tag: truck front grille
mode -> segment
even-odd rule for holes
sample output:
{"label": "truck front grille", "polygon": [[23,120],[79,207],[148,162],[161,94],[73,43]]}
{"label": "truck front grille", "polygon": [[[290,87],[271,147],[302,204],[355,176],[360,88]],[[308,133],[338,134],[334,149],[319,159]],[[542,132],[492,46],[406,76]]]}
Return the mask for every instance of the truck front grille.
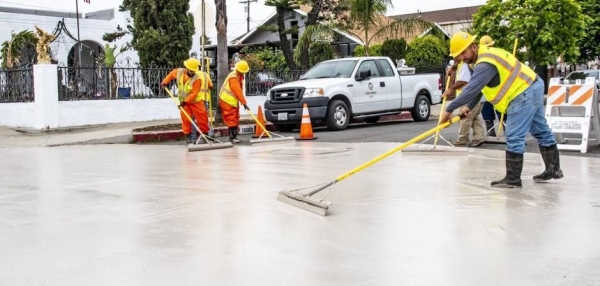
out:
{"label": "truck front grille", "polygon": [[304,88],[284,88],[280,89],[273,89],[270,96],[272,102],[280,103],[284,103],[295,102],[299,101],[303,93]]}

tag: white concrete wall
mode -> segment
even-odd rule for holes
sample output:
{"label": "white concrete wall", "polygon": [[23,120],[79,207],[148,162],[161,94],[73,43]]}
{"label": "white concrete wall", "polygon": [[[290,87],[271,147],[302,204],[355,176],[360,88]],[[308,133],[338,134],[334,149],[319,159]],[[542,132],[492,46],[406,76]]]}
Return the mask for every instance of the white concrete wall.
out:
{"label": "white concrete wall", "polygon": [[90,125],[131,122],[148,121],[168,119],[176,119],[180,118],[177,108],[170,98],[163,98],[159,99],[134,99],[112,100],[69,101],[59,102],[59,123],[60,127],[66,127]]}
{"label": "white concrete wall", "polygon": [[33,128],[35,122],[34,118],[35,114],[35,103],[31,102],[29,103],[0,103],[0,126],[20,127]]}

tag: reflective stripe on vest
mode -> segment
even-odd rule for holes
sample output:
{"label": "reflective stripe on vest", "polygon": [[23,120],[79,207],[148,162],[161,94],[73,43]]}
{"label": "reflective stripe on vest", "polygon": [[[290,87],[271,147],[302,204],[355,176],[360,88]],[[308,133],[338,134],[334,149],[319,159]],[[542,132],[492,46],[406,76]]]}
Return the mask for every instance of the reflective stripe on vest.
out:
{"label": "reflective stripe on vest", "polygon": [[206,73],[202,71],[199,71],[195,74],[200,77],[201,81],[201,87],[197,97],[197,101],[203,100],[207,102],[210,96],[210,91],[208,87],[208,82]]}
{"label": "reflective stripe on vest", "polygon": [[[177,80],[178,96],[180,101],[184,101],[187,96],[191,91],[193,88],[193,84],[198,78],[196,74],[194,77],[188,78],[188,81],[184,83],[183,80],[183,76],[186,71],[185,69],[181,68],[179,70],[178,68]],[[198,101],[198,97],[196,97],[196,102]]]}
{"label": "reflective stripe on vest", "polygon": [[235,95],[233,93],[229,84],[229,79],[237,77],[236,71],[232,71],[226,78],[220,91],[219,98],[226,103],[234,107],[238,107],[238,101],[239,101]]}
{"label": "reflective stripe on vest", "polygon": [[514,57],[509,53],[503,50],[495,48],[481,49],[478,57],[477,64],[484,62],[494,65],[497,69],[500,77],[500,84],[495,87],[485,86],[482,91],[487,101],[493,104],[498,111],[502,113],[506,113],[509,102],[528,88],[535,80],[537,76],[533,70],[522,64]]}

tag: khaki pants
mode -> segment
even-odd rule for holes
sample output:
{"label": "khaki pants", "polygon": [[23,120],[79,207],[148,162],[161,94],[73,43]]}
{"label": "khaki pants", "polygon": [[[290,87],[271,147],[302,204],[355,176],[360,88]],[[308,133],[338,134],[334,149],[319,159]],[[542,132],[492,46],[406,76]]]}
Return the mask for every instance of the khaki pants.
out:
{"label": "khaki pants", "polygon": [[480,116],[483,105],[481,101],[471,110],[468,116],[460,121],[460,125],[458,137],[457,142],[468,143],[469,141],[469,133],[472,128],[473,130],[473,141],[481,140],[485,139],[485,130],[482,118]]}

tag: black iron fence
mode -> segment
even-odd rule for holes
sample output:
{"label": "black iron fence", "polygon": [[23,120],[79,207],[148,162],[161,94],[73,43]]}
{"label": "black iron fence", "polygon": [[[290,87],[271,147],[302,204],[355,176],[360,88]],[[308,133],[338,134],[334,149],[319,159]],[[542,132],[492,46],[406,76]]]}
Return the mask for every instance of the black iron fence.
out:
{"label": "black iron fence", "polygon": [[259,71],[250,71],[246,76],[246,96],[266,95],[269,89],[280,84],[281,84],[298,80],[306,71],[302,70],[294,70],[290,71],[282,70],[263,70]]}
{"label": "black iron fence", "polygon": [[21,67],[23,68],[9,69],[0,69],[0,102],[34,102],[34,96],[33,67]]}

